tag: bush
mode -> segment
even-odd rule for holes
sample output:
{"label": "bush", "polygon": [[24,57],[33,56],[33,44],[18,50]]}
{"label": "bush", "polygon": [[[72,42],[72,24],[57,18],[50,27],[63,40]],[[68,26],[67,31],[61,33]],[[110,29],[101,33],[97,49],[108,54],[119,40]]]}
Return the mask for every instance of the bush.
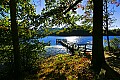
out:
{"label": "bush", "polygon": [[[114,38],[110,40],[110,49],[113,53],[114,52],[120,49],[120,38]],[[109,50],[108,46],[105,46],[104,49],[105,51],[109,51]],[[105,40],[105,42],[106,42],[106,41]]]}
{"label": "bush", "polygon": [[112,38],[114,39],[110,40],[111,48],[112,46],[115,51],[118,50],[119,50],[120,46],[120,38]]}
{"label": "bush", "polygon": [[[22,72],[27,72],[28,74],[30,73],[34,73],[32,72],[36,73],[36,71],[38,68],[39,64],[42,59],[44,59],[44,45],[45,47],[44,43],[39,43],[39,40],[37,39],[31,39],[29,36],[25,35],[27,36],[22,36],[22,38],[21,38],[19,43],[20,47],[21,61],[22,68],[21,66]],[[0,80],[6,80],[10,78],[10,79],[14,76],[12,75],[14,71],[13,72],[14,68],[14,55],[12,51],[13,51],[13,48],[11,36],[11,32],[8,28],[6,31],[6,27],[4,30],[4,28],[0,28],[0,35],[1,33],[0,38]]]}
{"label": "bush", "polygon": [[36,71],[38,67],[40,62],[44,57],[44,51],[45,53],[44,47],[45,47],[44,43],[39,43],[39,41],[37,40],[32,40],[28,42],[24,42],[23,44],[23,42],[20,44],[21,48],[20,52],[21,50],[21,57],[22,67],[23,71],[26,71],[32,73]]}

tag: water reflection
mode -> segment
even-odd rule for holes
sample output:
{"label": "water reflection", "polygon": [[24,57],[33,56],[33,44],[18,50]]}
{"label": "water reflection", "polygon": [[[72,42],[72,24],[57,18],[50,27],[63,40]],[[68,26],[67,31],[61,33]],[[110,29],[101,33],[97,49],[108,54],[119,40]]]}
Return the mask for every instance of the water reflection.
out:
{"label": "water reflection", "polygon": [[68,42],[77,43],[79,42],[77,41],[81,38],[78,36],[72,36],[64,38],[67,39]]}
{"label": "water reflection", "polygon": [[[91,45],[92,43],[92,36],[66,36],[68,37],[64,36],[48,36],[44,38],[40,38],[39,41],[41,42],[42,41],[46,43],[50,41],[50,45],[52,46],[46,46],[46,50],[48,54],[52,54],[61,53],[66,53],[66,51],[67,53],[66,48],[64,48],[64,47],[60,45],[56,45],[56,39],[67,39],[68,43],[69,42],[80,44],[85,44],[89,42]],[[110,38],[110,40],[114,38],[116,36],[109,36]],[[103,37],[103,43],[104,41],[105,39],[106,41],[106,36]],[[86,46],[92,49],[92,46],[90,45]],[[102,44],[106,45],[105,44],[105,43]],[[117,35],[116,37],[118,37]]]}
{"label": "water reflection", "polygon": [[62,54],[67,53],[67,49],[64,47],[60,45],[54,45],[52,46],[45,46],[45,48],[47,55],[55,55],[61,53]]}

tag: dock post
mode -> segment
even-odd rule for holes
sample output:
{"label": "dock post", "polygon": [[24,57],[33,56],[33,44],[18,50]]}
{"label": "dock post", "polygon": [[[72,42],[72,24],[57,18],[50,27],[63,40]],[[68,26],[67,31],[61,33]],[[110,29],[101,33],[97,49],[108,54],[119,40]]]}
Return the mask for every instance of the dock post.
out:
{"label": "dock post", "polygon": [[87,47],[86,49],[87,44],[85,44],[85,47],[84,54],[86,54],[86,51]]}

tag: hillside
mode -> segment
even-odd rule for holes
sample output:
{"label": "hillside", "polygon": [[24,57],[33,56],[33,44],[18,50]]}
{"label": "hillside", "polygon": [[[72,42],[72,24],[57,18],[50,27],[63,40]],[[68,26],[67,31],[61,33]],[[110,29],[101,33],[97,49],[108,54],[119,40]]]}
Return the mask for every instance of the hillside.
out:
{"label": "hillside", "polygon": [[[92,36],[92,32],[91,34],[90,31],[85,29],[74,29],[70,30],[64,29],[66,30],[63,29],[59,29],[61,30],[56,30],[56,32],[50,35],[53,36]],[[111,36],[120,36],[120,30],[118,29],[112,29],[114,30],[109,30],[108,35]],[[103,31],[103,35],[106,36],[106,35]]]}
{"label": "hillside", "polygon": [[[47,32],[49,36],[92,36],[92,33],[90,33],[90,30],[80,28],[78,29],[62,28],[48,28],[47,31],[49,32]],[[109,30],[108,35],[111,36],[120,36],[120,29],[112,29],[114,30]],[[39,33],[40,34],[44,34],[44,30],[40,30]],[[105,31],[103,31],[103,35],[106,36]],[[46,34],[46,33],[45,32],[45,34]]]}
{"label": "hillside", "polygon": [[51,34],[53,36],[91,36],[91,32],[90,34],[89,31],[80,29],[79,30],[73,29],[75,30],[68,31],[60,30],[55,33]]}

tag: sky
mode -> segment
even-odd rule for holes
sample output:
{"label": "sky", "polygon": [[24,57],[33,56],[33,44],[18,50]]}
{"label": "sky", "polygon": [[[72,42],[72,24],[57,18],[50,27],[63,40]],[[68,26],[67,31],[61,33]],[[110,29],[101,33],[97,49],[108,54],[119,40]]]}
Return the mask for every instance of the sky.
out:
{"label": "sky", "polygon": [[[109,6],[110,8],[114,7],[115,11],[113,16],[111,17],[115,17],[116,20],[113,25],[115,27],[109,27],[109,29],[115,29],[119,28],[120,30],[120,5],[117,7],[116,8],[116,4],[112,4]],[[45,2],[44,1],[46,0],[35,0],[31,1],[33,3],[31,4],[36,4],[35,8],[36,6],[36,13],[39,14],[40,14],[42,9],[45,7]],[[83,14],[83,12],[79,7],[77,10],[77,13],[81,15],[82,12]],[[116,1],[120,4],[120,0],[118,0]],[[83,0],[83,2],[84,4],[86,0]]]}
{"label": "sky", "polygon": [[115,7],[115,11],[116,11],[113,16],[117,19],[115,23],[113,23],[117,26],[119,26],[115,28],[120,28],[120,5],[119,7]]}

